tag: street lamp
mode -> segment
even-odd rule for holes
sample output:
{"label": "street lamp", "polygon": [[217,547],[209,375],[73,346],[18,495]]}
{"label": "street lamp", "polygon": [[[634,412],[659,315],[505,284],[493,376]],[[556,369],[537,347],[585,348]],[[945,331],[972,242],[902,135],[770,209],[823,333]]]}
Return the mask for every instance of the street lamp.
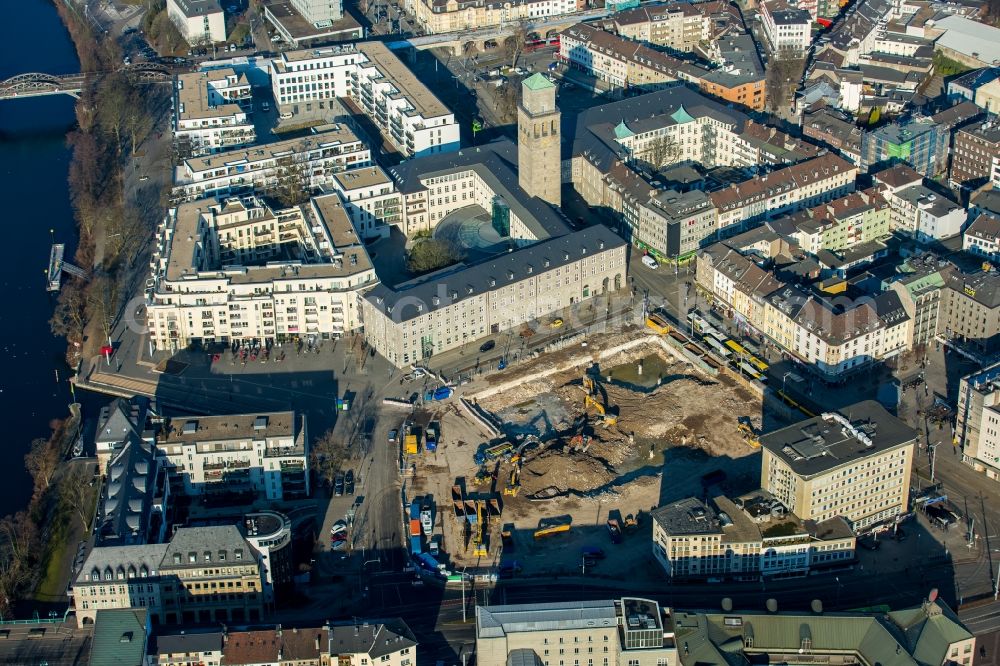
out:
{"label": "street lamp", "polygon": [[787,377],[793,373],[792,371],[788,371],[783,374],[782,379],[782,394],[786,396],[785,390]]}

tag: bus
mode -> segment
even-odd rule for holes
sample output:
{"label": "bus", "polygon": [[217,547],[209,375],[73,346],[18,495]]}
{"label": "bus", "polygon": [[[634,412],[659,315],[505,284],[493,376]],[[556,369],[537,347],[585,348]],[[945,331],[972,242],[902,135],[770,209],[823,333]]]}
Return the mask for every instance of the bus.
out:
{"label": "bus", "polygon": [[765,377],[746,361],[739,361],[738,363],[734,363],[738,372],[745,376],[747,376],[757,381],[763,382],[765,381]]}
{"label": "bus", "polygon": [[710,325],[706,325],[707,327],[706,332],[705,330],[704,335],[712,338],[716,341],[721,345],[725,345],[725,343],[730,339],[725,334],[719,331]]}
{"label": "bus", "polygon": [[741,357],[746,357],[750,356],[749,352],[741,345],[732,339],[725,340],[725,345],[731,349],[734,353]]}
{"label": "bus", "polygon": [[693,332],[697,333],[701,333],[708,325],[702,317],[695,312],[688,313],[688,320]]}
{"label": "bus", "polygon": [[769,367],[767,363],[760,359],[754,356],[750,355],[747,360],[752,365],[761,373],[766,373]]}
{"label": "bus", "polygon": [[559,35],[547,38],[535,39],[527,40],[524,48],[526,52],[530,52],[542,49],[551,48],[560,49],[560,39]]}
{"label": "bus", "polygon": [[727,347],[716,339],[716,338],[706,334],[703,339],[707,346],[717,355],[727,359],[731,357],[732,351]]}

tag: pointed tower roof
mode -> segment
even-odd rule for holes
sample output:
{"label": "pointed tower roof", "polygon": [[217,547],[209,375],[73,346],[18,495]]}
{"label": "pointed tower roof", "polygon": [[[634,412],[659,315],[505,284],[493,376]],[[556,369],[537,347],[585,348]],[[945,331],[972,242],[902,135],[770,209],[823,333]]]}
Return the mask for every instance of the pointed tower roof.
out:
{"label": "pointed tower roof", "polygon": [[696,119],[688,113],[682,103],[679,107],[671,116],[672,119],[679,124],[691,122]]}
{"label": "pointed tower roof", "polygon": [[629,129],[623,119],[613,130],[616,139],[622,139],[634,136],[634,132]]}
{"label": "pointed tower roof", "polygon": [[523,85],[532,90],[540,90],[555,87],[553,82],[539,72],[537,72],[523,81]]}

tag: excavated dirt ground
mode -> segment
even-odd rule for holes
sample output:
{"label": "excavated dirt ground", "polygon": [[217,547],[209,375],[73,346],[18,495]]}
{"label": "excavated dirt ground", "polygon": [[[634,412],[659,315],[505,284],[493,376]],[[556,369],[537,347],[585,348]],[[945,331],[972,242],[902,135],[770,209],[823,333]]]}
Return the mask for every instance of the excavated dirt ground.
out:
{"label": "excavated dirt ground", "polygon": [[[432,493],[438,501],[441,518],[437,523],[449,561],[456,567],[483,565],[516,558],[525,576],[579,572],[579,545],[610,547],[604,524],[610,516],[641,515],[640,528],[616,549],[616,568],[624,571],[631,566],[655,579],[659,569],[650,563],[648,511],[669,501],[705,493],[701,480],[708,473],[723,471],[726,479],[718,492],[745,492],[759,485],[759,453],[744,442],[737,430],[737,416],[747,416],[758,426],[761,420],[761,400],[726,377],[711,379],[652,345],[645,345],[602,362],[600,386],[606,391],[611,413],[618,413],[618,424],[606,427],[592,409],[585,421],[581,368],[525,382],[477,402],[502,420],[509,435],[537,434],[545,443],[527,454],[522,468],[520,493],[515,497],[502,495],[512,468],[510,463],[489,466],[498,473],[492,487],[475,488],[472,482],[478,468],[472,457],[486,439],[482,430],[460,410],[449,408],[438,415],[442,424],[442,444],[436,453],[422,455],[410,485],[410,496]],[[493,526],[489,558],[474,558],[463,537],[464,524],[451,513],[450,492],[455,482],[464,482],[468,494],[495,492],[502,497],[503,515]],[[661,383],[645,392],[607,382],[606,376],[652,353],[660,355],[656,379]],[[539,525],[553,521],[571,523],[570,532],[539,539],[532,537]],[[513,545],[501,554],[498,531],[504,523],[515,527]],[[517,370],[526,376],[552,364],[548,356]],[[582,432],[592,437],[587,451],[581,451],[572,437]],[[501,373],[493,383],[511,380],[511,374]]]}

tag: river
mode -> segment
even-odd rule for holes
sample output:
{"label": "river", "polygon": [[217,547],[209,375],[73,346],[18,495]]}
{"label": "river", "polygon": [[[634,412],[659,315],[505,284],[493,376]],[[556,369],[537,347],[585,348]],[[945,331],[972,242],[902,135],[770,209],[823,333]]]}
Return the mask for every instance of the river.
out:
{"label": "river", "polygon": [[[70,155],[65,142],[66,133],[75,125],[74,98],[63,95],[0,101],[0,201],[4,202],[0,218],[7,240],[0,244],[0,283],[6,307],[0,308],[0,415],[5,421],[0,464],[5,468],[0,494],[0,516],[25,508],[33,490],[30,476],[23,470],[23,457],[35,437],[48,437],[50,420],[67,415],[69,402],[68,369],[63,360],[65,341],[52,336],[48,324],[55,298],[45,290],[45,275],[52,238],[67,244],[67,258],[71,258],[76,245],[76,232],[67,190],[67,177]],[[51,0],[18,0],[16,10],[5,12],[5,36],[0,42],[0,81],[27,71],[61,74],[80,71],[76,50]]]}

